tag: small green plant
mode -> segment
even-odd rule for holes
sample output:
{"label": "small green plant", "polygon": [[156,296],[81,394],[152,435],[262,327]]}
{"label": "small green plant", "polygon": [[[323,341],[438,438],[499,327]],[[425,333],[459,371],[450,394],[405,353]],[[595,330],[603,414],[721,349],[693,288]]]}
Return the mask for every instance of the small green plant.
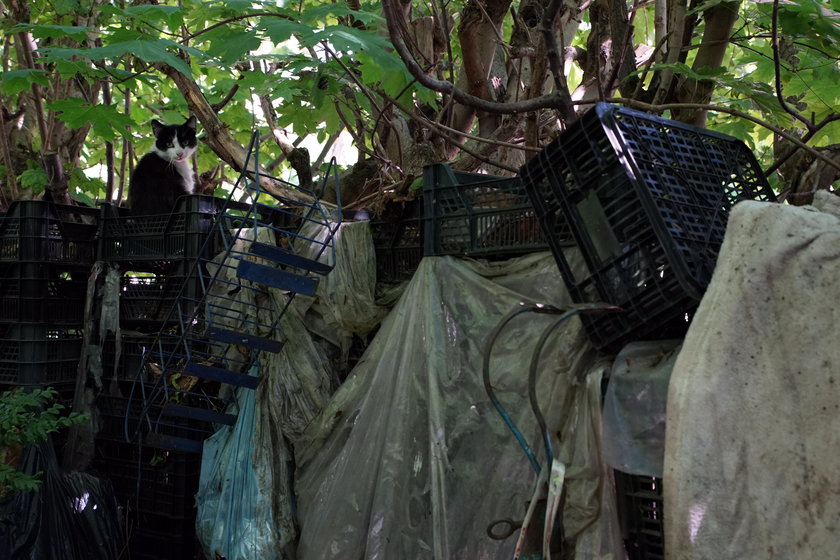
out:
{"label": "small green plant", "polygon": [[77,413],[63,414],[64,406],[53,402],[57,394],[56,390],[51,388],[27,391],[21,390],[6,391],[0,394],[0,500],[4,499],[15,492],[36,490],[41,482],[40,477],[42,473],[31,475],[20,472],[16,468],[20,453],[26,445],[46,440],[49,434],[83,422],[87,419],[87,415]]}

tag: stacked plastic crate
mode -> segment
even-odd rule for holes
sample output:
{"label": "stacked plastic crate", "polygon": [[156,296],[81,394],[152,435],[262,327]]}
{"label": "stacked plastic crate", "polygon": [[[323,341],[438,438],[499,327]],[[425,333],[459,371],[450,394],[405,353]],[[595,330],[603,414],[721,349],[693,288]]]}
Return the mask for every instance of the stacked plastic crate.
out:
{"label": "stacked plastic crate", "polygon": [[0,345],[0,389],[4,390],[12,387],[55,387],[61,399],[66,402],[72,399],[81,351],[87,279],[95,256],[98,211],[94,209],[54,204],[43,200],[14,201],[0,221]]}
{"label": "stacked plastic crate", "polygon": [[[155,347],[157,333],[174,327],[183,316],[172,308],[181,293],[198,302],[203,288],[197,281],[188,282],[189,270],[203,250],[209,258],[220,247],[209,237],[223,201],[210,196],[193,195],[180,198],[171,215],[134,216],[108,203],[101,207],[99,258],[120,272],[120,341],[108,340],[103,350],[103,372],[106,388],[97,398],[96,404],[101,422],[96,441],[94,468],[113,483],[118,500],[125,506],[127,525],[132,528],[129,543],[132,558],[165,559],[192,558],[196,548],[194,529],[195,512],[194,497],[198,487],[201,455],[157,449],[137,442],[135,433],[142,417],[156,415],[154,410],[143,410],[143,394],[150,391],[154,380],[138,377],[144,355],[165,355],[168,349]],[[206,422],[184,419],[180,431],[211,432],[211,426]],[[188,376],[168,381],[182,385],[198,382]],[[158,344],[165,344],[166,338],[160,338]]]}
{"label": "stacked plastic crate", "polygon": [[[522,180],[573,300],[579,303],[608,302],[622,307],[625,312],[583,316],[583,321],[593,345],[609,353],[617,352],[626,342],[677,337],[683,335],[711,277],[732,205],[743,200],[775,201],[775,197],[751,150],[736,138],[629,109],[598,103],[520,170]],[[562,250],[569,230],[585,260],[587,269],[582,275],[574,274]]]}
{"label": "stacked plastic crate", "polygon": [[621,527],[629,560],[664,560],[664,518],[662,480],[655,477],[636,475],[615,471],[617,497]]}
{"label": "stacked plastic crate", "polygon": [[[392,282],[410,279],[423,256],[436,256],[449,255],[492,259],[507,258],[532,252],[548,250],[549,246],[540,228],[536,214],[520,177],[503,177],[454,171],[448,164],[440,163],[424,167],[422,198],[406,204],[402,213],[380,219],[371,223],[377,262],[377,279],[381,282]],[[571,240],[567,231],[561,245]]]}

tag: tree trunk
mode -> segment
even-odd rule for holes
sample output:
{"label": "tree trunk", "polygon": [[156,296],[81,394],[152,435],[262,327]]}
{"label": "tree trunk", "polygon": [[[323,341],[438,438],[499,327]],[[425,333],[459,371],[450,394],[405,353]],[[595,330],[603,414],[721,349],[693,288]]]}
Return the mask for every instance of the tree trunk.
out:
{"label": "tree trunk", "polygon": [[[705,29],[702,41],[691,69],[698,71],[703,69],[718,68],[722,64],[734,23],[738,16],[740,1],[718,3],[704,12]],[[677,91],[677,102],[699,104],[709,104],[715,83],[710,80],[696,80],[684,77]],[[674,119],[686,123],[705,128],[707,111],[703,109],[687,109],[672,112]]]}

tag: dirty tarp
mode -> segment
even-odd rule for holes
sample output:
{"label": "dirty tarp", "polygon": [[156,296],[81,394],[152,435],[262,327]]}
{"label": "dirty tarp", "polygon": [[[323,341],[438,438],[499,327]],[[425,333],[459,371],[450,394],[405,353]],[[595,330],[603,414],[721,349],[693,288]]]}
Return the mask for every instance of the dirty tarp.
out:
{"label": "dirty tarp", "polygon": [[[679,560],[785,558],[836,558],[840,540],[840,354],[836,335],[840,317],[840,211],[817,212],[814,208],[743,202],[733,208],[714,275],[686,337],[672,374],[668,398],[664,492],[666,557]],[[840,198],[820,191],[815,202],[835,206]]]}
{"label": "dirty tarp", "polygon": [[[497,559],[512,557],[516,536],[498,542],[485,535],[488,525],[503,518],[522,519],[536,476],[522,451],[492,405],[482,386],[482,356],[485,340],[501,318],[523,300],[545,300],[546,294],[555,294],[547,303],[562,304],[565,297],[551,256],[546,253],[497,266],[477,264],[446,257],[425,258],[402,297],[387,318],[353,372],[296,444],[298,504],[301,530],[298,560],[362,558]],[[536,388],[551,431],[556,432],[565,394],[572,392],[570,412],[562,429],[565,445],[557,452],[567,464],[568,495],[564,511],[566,536],[579,536],[576,558],[623,559],[615,520],[609,479],[602,479],[604,465],[600,458],[600,376],[603,368],[586,340],[577,317],[561,326],[542,353]],[[514,319],[498,338],[491,359],[491,379],[498,396],[544,463],[544,452],[527,398],[527,373],[533,349],[543,331],[556,317],[531,314]]]}
{"label": "dirty tarp", "polygon": [[[210,558],[217,552],[229,560],[292,558],[296,532],[291,483],[294,469],[291,448],[306,426],[324,406],[337,385],[336,366],[318,342],[326,337],[339,347],[354,334],[363,335],[375,327],[385,311],[373,304],[374,279],[370,274],[373,250],[368,224],[360,222],[342,223],[335,237],[336,251],[335,262],[328,251],[319,260],[335,263],[335,267],[328,278],[320,281],[315,297],[296,296],[290,307],[280,320],[280,339],[285,342],[281,353],[261,353],[258,374],[262,379],[256,392],[240,389],[237,400],[241,409],[235,427],[223,428],[208,441],[203,460],[200,488],[197,497],[197,534]],[[260,306],[260,313],[270,314],[285,306],[288,294],[272,288],[271,293],[277,306]],[[228,321],[231,329],[242,328],[242,314],[232,313]],[[254,297],[255,290],[241,290],[233,297],[242,298]],[[235,269],[223,269],[222,273],[232,275],[227,281],[236,282]],[[310,231],[304,234],[312,238],[325,236],[326,232]],[[242,308],[252,313],[254,302],[243,302]],[[312,337],[311,324],[319,325],[318,336]],[[269,324],[274,317],[260,316],[260,323]],[[343,319],[349,311],[353,311],[353,319]]]}

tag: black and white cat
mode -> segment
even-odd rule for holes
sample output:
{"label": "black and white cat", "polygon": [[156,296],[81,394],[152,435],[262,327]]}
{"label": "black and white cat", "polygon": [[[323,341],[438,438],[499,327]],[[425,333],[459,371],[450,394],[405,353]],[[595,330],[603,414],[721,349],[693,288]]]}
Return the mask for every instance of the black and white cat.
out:
{"label": "black and white cat", "polygon": [[178,197],[194,193],[195,177],[190,158],[197,148],[196,127],[196,118],[192,116],[182,125],[166,125],[152,119],[151,126],[156,139],[151,151],[140,159],[131,176],[128,197],[128,205],[133,215],[167,214],[172,212]]}

